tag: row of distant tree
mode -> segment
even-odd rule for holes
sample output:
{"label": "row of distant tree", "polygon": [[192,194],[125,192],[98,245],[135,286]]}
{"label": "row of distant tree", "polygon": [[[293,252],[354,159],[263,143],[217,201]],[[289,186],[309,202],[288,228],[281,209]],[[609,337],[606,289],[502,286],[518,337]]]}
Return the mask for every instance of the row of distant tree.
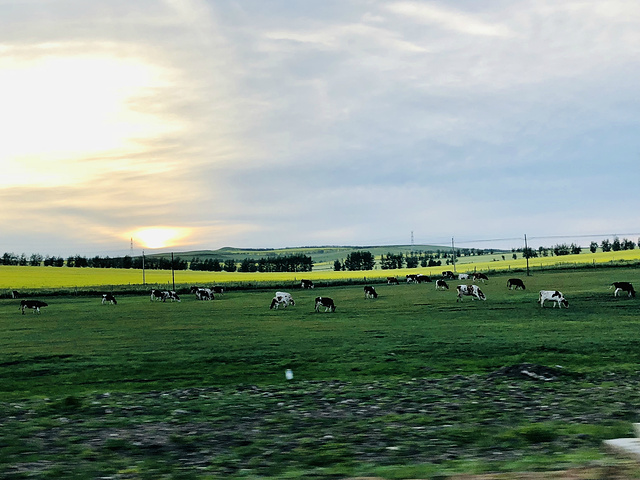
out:
{"label": "row of distant tree", "polygon": [[[560,256],[572,254],[581,254],[584,248],[574,243],[569,244],[562,243],[549,248],[541,246],[537,249],[528,248],[514,249],[513,252],[522,252],[523,258],[529,258],[553,256]],[[636,246],[640,246],[640,237],[636,243],[627,238],[619,239],[617,236],[612,241],[605,239],[599,243],[594,241],[590,242],[589,249],[590,253],[595,253],[599,248],[604,252],[627,250],[634,250]]]}
{"label": "row of distant tree", "polygon": [[189,269],[199,271],[224,271],[231,272],[235,271],[246,272],[307,272],[312,271],[313,265],[313,259],[309,256],[298,254],[283,256],[272,256],[265,258],[254,259],[246,258],[238,264],[235,259],[228,259],[223,262],[219,259],[209,259],[201,260],[195,257],[191,260]]}
{"label": "row of distant tree", "polygon": [[[404,267],[411,268],[435,266],[439,266],[442,264],[441,260],[436,260],[442,253],[437,254],[421,252],[411,252],[407,255],[390,253],[380,255],[379,264],[382,270],[392,269],[399,269]],[[337,260],[334,261],[334,271],[348,270],[351,271],[372,270],[376,264],[374,255],[368,251],[356,251],[347,255],[343,261]],[[448,255],[444,253],[444,259]]]}
{"label": "row of distant tree", "polygon": [[24,254],[18,255],[6,252],[0,259],[0,265],[29,266],[41,266],[91,268],[98,268],[145,269],[209,271],[220,272],[224,271],[229,272],[239,271],[244,272],[304,272],[311,271],[313,267],[313,261],[311,257],[303,255],[297,255],[262,258],[256,260],[246,259],[239,263],[232,259],[223,260],[219,259],[208,259],[202,260],[195,257],[189,262],[179,257],[170,258],[158,256],[150,257],[133,257],[129,256],[119,257],[86,257],[78,255],[66,257],[46,256],[34,254],[28,257]]}

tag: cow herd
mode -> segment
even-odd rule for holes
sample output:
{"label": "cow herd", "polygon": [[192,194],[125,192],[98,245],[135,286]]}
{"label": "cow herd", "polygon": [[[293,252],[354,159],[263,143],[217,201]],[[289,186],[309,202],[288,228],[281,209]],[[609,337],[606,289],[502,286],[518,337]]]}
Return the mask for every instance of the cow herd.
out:
{"label": "cow herd", "polygon": [[[435,280],[435,290],[450,290],[446,280],[466,280],[470,278],[474,281],[488,282],[488,278],[484,273],[460,274],[456,275],[450,271],[444,271],[441,278]],[[551,302],[555,306],[568,308],[569,302],[559,290],[540,290],[537,303],[543,308],[545,302]],[[455,302],[461,302],[465,296],[469,296],[472,300],[476,299],[485,301],[487,298],[478,285],[464,283],[456,286],[457,297]],[[224,290],[222,286],[205,287],[191,286],[190,293],[194,294],[197,300],[205,301],[214,299],[216,295],[223,295]],[[278,291],[271,301],[269,309],[277,309],[296,305],[291,293]],[[173,302],[181,302],[180,297],[175,291],[152,289],[150,295],[150,301]],[[614,290],[614,297],[626,293],[628,297],[635,297],[635,290],[630,282],[615,282],[609,287]],[[333,298],[318,296],[315,300],[315,312],[319,312],[323,307],[325,312],[336,312],[336,306]],[[37,300],[21,300],[20,309],[23,315],[26,309],[32,309],[34,313],[40,313],[40,308],[48,306],[47,303]],[[407,283],[429,283],[433,281],[429,276],[420,274],[409,274],[405,277]],[[508,278],[506,285],[509,290],[526,290],[524,283],[520,278]],[[375,299],[379,297],[374,286],[364,285],[364,299]],[[102,297],[102,304],[108,303],[116,305],[117,301],[113,293],[104,293]],[[303,279],[300,283],[300,289],[314,289],[313,281]],[[387,285],[398,285],[399,281],[397,277],[387,277]],[[11,291],[12,298],[18,298],[18,291]]]}

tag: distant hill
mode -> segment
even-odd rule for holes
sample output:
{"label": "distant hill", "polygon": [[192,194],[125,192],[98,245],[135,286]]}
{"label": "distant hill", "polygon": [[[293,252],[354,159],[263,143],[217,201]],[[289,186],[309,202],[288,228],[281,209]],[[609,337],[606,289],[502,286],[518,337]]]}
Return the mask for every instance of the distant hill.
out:
{"label": "distant hill", "polygon": [[[335,260],[343,261],[351,253],[357,251],[367,251],[372,253],[377,260],[383,255],[401,253],[405,255],[412,253],[430,253],[443,252],[450,253],[451,248],[447,246],[427,245],[390,245],[386,246],[310,246],[273,249],[225,247],[215,250],[205,250],[181,252],[174,252],[175,256],[190,262],[192,258],[197,258],[203,261],[207,259],[218,259],[223,262],[230,259],[240,262],[245,259],[256,259],[299,254],[310,256],[317,267],[330,265],[332,267]],[[496,249],[485,249],[485,252],[502,253],[507,251]],[[169,257],[171,253],[159,253],[148,256],[156,256]]]}

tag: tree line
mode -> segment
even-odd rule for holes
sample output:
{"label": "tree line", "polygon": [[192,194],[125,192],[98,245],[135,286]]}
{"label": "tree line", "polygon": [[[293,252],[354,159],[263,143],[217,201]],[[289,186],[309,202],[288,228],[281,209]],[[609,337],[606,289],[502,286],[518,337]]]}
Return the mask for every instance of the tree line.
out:
{"label": "tree line", "polygon": [[[523,248],[513,249],[512,252],[521,252],[524,258],[531,258],[553,256],[560,256],[572,254],[581,254],[584,248],[574,243],[569,244],[564,243],[558,244],[551,247],[545,247],[541,246],[537,249],[533,249],[529,247]],[[604,252],[627,250],[634,250],[636,246],[640,246],[640,238],[637,243],[627,238],[620,239],[615,236],[612,241],[605,239],[599,243],[594,241],[590,242],[589,249],[590,253],[596,253],[599,247]]]}
{"label": "tree line", "polygon": [[[442,254],[440,253],[411,252],[405,256],[402,253],[396,254],[389,252],[381,255],[379,260],[380,268],[384,270],[391,269],[401,269],[406,265],[407,268],[438,266],[442,264],[441,260],[435,260]],[[342,261],[338,260],[334,260],[334,271],[348,270],[350,271],[373,270],[376,263],[374,255],[368,251],[356,251],[351,253]],[[448,255],[445,252],[444,257]]]}
{"label": "tree line", "polygon": [[163,270],[181,270],[225,272],[307,272],[313,269],[313,261],[311,257],[302,255],[262,258],[256,260],[246,259],[239,264],[235,259],[204,259],[193,257],[189,262],[177,256],[173,259],[161,256],[149,257],[145,256],[133,257],[129,256],[119,257],[100,256],[88,257],[77,255],[67,257],[45,256],[34,254],[28,257],[24,254],[18,255],[6,251],[0,258],[0,265],[27,266],[40,266],[90,268],[109,268]]}

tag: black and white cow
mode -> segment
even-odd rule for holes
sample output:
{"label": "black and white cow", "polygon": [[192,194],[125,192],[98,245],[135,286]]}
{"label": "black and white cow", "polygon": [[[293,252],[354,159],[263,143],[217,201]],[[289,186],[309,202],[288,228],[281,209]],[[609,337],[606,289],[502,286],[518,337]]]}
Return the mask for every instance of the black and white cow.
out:
{"label": "black and white cow", "polygon": [[174,291],[164,291],[162,292],[163,298],[162,302],[166,302],[167,298],[173,302],[174,301],[181,302],[181,300],[178,294]]}
{"label": "black and white cow", "polygon": [[321,307],[325,307],[325,312],[335,312],[336,308],[334,301],[331,298],[327,297],[316,297],[315,302],[315,311],[318,312]]}
{"label": "black and white cow", "polygon": [[406,282],[409,283],[416,282],[417,284],[417,274],[408,274],[404,277],[406,278]]}
{"label": "black and white cow", "polygon": [[469,274],[465,273],[460,273],[462,274],[458,274],[458,280],[465,280],[469,279]]}
{"label": "black and white cow", "polygon": [[610,289],[615,287],[614,296],[617,296],[618,292],[625,292],[627,293],[629,297],[635,297],[635,291],[631,283],[627,282],[615,282],[611,285]]}
{"label": "black and white cow", "polygon": [[301,282],[301,288],[306,289],[313,289],[314,287],[313,281],[309,280],[302,279]]}
{"label": "black and white cow", "polygon": [[38,312],[36,313],[40,314],[40,308],[48,306],[48,304],[44,302],[37,300],[23,300],[22,299],[20,308],[22,311],[23,316],[26,308],[30,308],[34,310],[33,314],[34,313]]}
{"label": "black and white cow", "polygon": [[379,296],[378,295],[374,287],[372,286],[364,286],[364,290],[365,298],[376,298]]}
{"label": "black and white cow", "polygon": [[12,290],[11,295],[13,299],[17,299],[19,296],[19,292],[15,290]]}
{"label": "black and white cow", "polygon": [[212,300],[215,298],[213,293],[211,289],[207,288],[200,288],[195,291],[196,299],[204,301],[208,300]]}
{"label": "black and white cow", "polygon": [[439,279],[437,279],[435,283],[436,290],[440,289],[445,290],[445,289],[448,290],[449,288],[449,287],[445,280]]}
{"label": "black and white cow", "polygon": [[486,296],[484,294],[477,285],[463,285],[457,285],[457,301],[462,301],[464,295],[471,296],[472,300],[476,298],[480,300],[486,300]]}
{"label": "black and white cow", "polygon": [[545,301],[555,302],[553,306],[555,308],[556,304],[560,309],[564,305],[567,309],[569,304],[564,297],[562,293],[556,290],[540,290],[538,303],[539,302],[541,307],[543,307]]}
{"label": "black and white cow", "polygon": [[475,272],[477,273],[473,273],[473,279],[474,283],[476,280],[481,280],[483,283],[488,280],[488,279],[487,275],[479,272]]}
{"label": "black and white cow", "polygon": [[443,278],[446,279],[454,280],[456,277],[453,271],[443,271],[442,274]]}
{"label": "black and white cow", "polygon": [[164,300],[164,296],[161,290],[153,289],[151,291],[150,297],[150,301],[154,301],[159,300],[157,301],[162,301]]}
{"label": "black and white cow", "polygon": [[517,278],[509,278],[507,282],[507,288],[512,289],[516,289],[520,288],[523,290],[527,289],[526,288],[522,280]]}
{"label": "black and white cow", "polygon": [[116,303],[117,305],[117,301],[115,297],[112,293],[106,293],[102,295],[102,304],[104,304],[108,302],[115,305]]}
{"label": "black and white cow", "polygon": [[416,278],[417,283],[428,283],[432,282],[431,278],[429,276],[422,274],[418,274],[417,273]]}
{"label": "black and white cow", "polygon": [[399,283],[397,277],[387,277],[387,284],[389,285],[393,284],[398,285]]}

